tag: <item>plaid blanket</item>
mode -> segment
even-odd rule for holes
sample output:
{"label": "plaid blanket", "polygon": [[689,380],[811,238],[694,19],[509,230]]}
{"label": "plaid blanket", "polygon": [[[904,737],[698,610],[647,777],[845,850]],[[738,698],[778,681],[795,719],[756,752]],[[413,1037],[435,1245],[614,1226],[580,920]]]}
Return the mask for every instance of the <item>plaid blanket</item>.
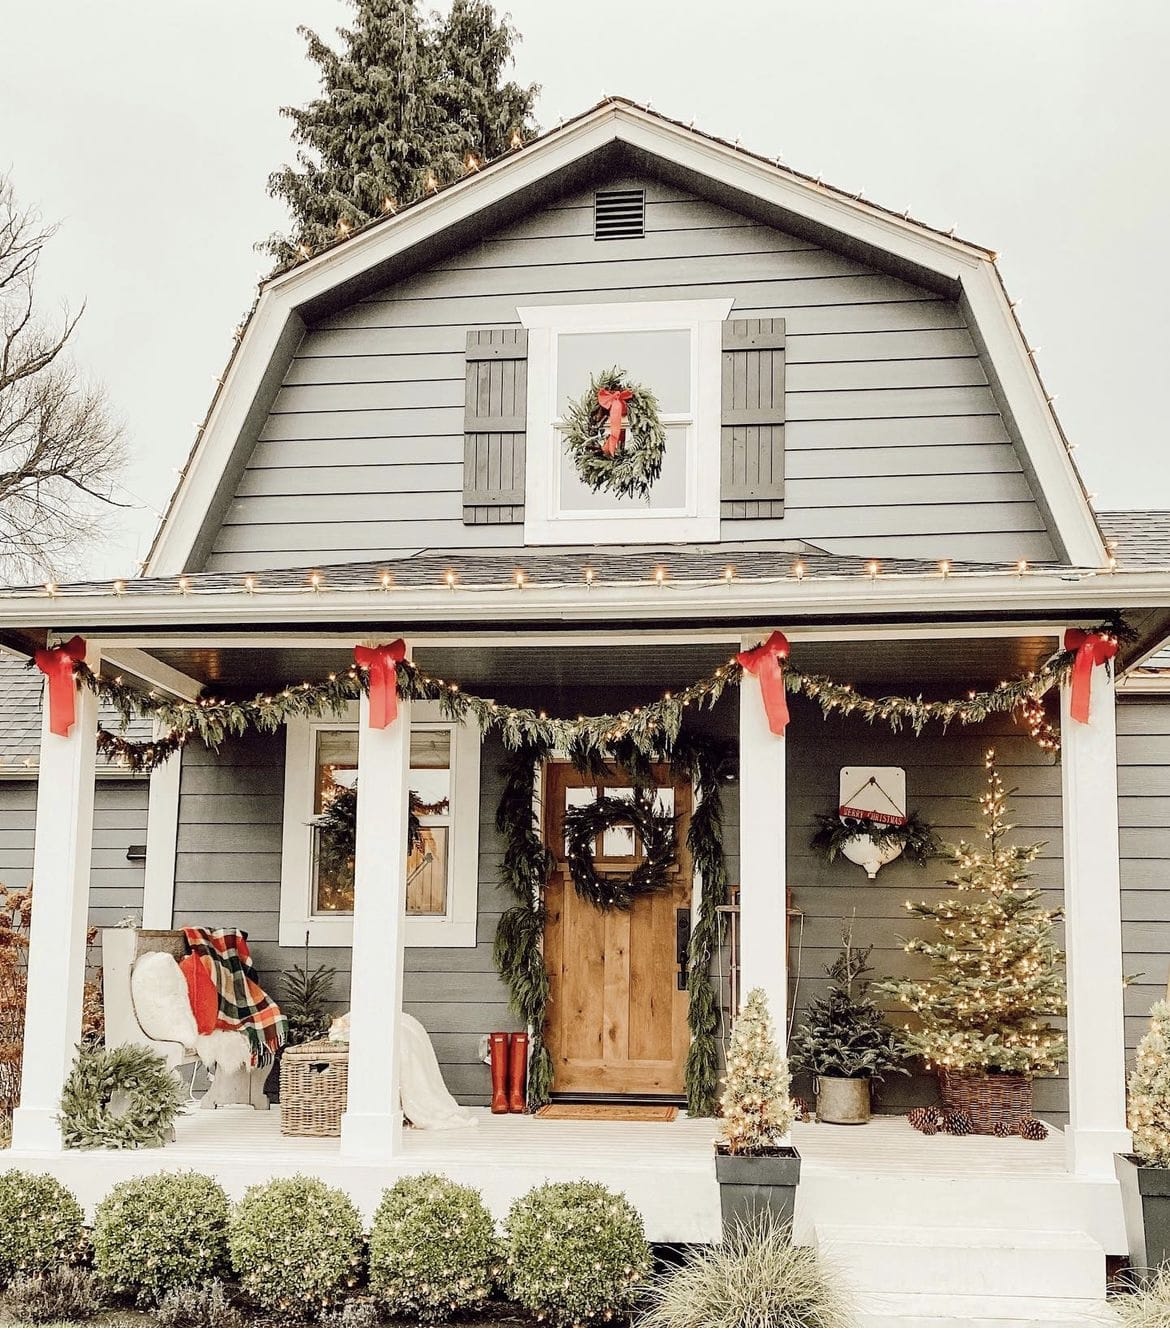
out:
{"label": "plaid blanket", "polygon": [[246,933],[241,930],[188,927],[183,930],[189,949],[207,969],[218,993],[219,1013],[216,1029],[242,1031],[249,1041],[253,1065],[265,1065],[288,1040],[288,1020],[260,986],[252,963]]}

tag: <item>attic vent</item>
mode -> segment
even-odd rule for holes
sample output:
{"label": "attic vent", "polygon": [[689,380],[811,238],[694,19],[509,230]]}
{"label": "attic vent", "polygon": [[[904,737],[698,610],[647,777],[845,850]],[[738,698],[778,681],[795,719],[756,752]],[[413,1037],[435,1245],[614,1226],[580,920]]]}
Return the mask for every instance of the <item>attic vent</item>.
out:
{"label": "attic vent", "polygon": [[600,191],[595,194],[594,209],[594,228],[595,240],[643,238],[645,231],[645,190],[625,190]]}

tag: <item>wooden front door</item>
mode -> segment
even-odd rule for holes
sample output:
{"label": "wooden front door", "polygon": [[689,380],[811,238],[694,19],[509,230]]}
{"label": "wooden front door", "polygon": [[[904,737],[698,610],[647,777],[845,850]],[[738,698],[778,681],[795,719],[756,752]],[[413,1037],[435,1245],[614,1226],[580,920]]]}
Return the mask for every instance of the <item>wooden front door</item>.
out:
{"label": "wooden front door", "polygon": [[[667,888],[638,898],[629,910],[601,909],[579,897],[566,871],[563,821],[567,805],[590,802],[603,791],[616,796],[631,789],[631,782],[616,772],[603,782],[575,771],[567,762],[549,762],[545,769],[543,792],[545,840],[556,862],[546,891],[545,959],[551,982],[547,1035],[554,1066],[554,1094],[682,1095],[689,1038],[684,956],[690,921],[692,866],[686,843],[691,811],[690,784],[675,782],[667,766],[653,768],[660,799],[676,816],[678,856]],[[599,836],[594,859],[600,870],[627,871],[639,862],[640,851],[630,827]]]}

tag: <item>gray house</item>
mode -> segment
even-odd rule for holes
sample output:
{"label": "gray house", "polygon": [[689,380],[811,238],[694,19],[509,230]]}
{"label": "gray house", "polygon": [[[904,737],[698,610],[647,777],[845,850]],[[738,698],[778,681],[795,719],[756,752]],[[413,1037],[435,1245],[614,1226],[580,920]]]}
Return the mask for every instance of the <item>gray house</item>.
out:
{"label": "gray house", "polygon": [[[338,969],[338,1005],[352,1008],[348,1106],[340,1140],[282,1140],[272,1115],[193,1115],[165,1152],[63,1153],[53,1115],[78,1015],[67,1002],[28,1012],[40,1057],[28,1060],[13,1149],[96,1197],[113,1178],[166,1165],[220,1171],[228,1185],[310,1168],[371,1207],[387,1178],[429,1167],[476,1183],[497,1209],[535,1180],[586,1175],[623,1187],[644,1213],[652,1239],[698,1242],[719,1232],[708,1120],[578,1122],[485,1113],[464,1133],[401,1131],[394,1013],[408,1010],[426,1027],[450,1091],[475,1107],[490,1094],[480,1037],[520,1026],[500,926],[528,909],[551,994],[532,1043],[547,1052],[553,1099],[668,1105],[684,1100],[693,1039],[723,1039],[737,994],[763,987],[777,1021],[798,1019],[838,948],[844,919],[884,974],[908,974],[906,899],[940,891],[944,872],[897,859],[873,876],[810,850],[813,816],[849,803],[848,773],[902,773],[901,800],[952,842],[970,833],[989,748],[1011,788],[1017,838],[1045,842],[1035,880],[1066,915],[1069,1064],[1034,1085],[1048,1140],[919,1139],[896,1113],[933,1092],[926,1076],[888,1090],[885,1116],[858,1130],[799,1123],[793,1135],[804,1159],[797,1236],[820,1241],[849,1224],[859,1266],[895,1247],[883,1293],[927,1315],[969,1291],[951,1286],[926,1307],[915,1250],[963,1246],[981,1303],[1020,1316],[1019,1298],[1061,1294],[1086,1307],[1103,1289],[1105,1257],[1125,1247],[1112,1153],[1127,1148],[1123,1063],[1169,963],[1163,674],[1142,665],[1170,634],[1170,527],[1165,514],[1113,514],[1099,527],[995,267],[995,254],[617,99],[267,280],[211,406],[141,580],[0,591],[0,641],[24,654],[79,633],[93,674],[136,688],[176,752],[152,772],[145,927],[194,923],[247,929],[263,977],[308,956]],[[667,886],[623,912],[602,909],[576,892],[562,825],[567,810],[630,787],[622,771],[583,776],[569,759],[584,736],[619,746],[648,720],[735,759],[722,791],[727,930],[709,957],[719,1028],[698,1028],[688,935],[717,905],[680,845]],[[69,734],[42,737],[38,824],[66,831],[36,844],[36,897],[71,925],[33,937],[32,968],[45,986],[69,987],[88,870],[97,699],[82,687]],[[613,366],[657,400],[664,452],[654,483],[631,497],[596,487],[568,449],[575,401],[606,409],[590,383]],[[500,805],[522,731],[548,739],[529,767],[536,830],[555,861],[537,901],[513,892],[515,806]],[[1114,614],[1129,624],[1111,669],[1090,662],[1024,708],[1003,704],[1081,632],[1100,645]],[[403,641],[397,719],[382,726],[353,651]],[[340,791],[357,791],[352,870],[322,852],[321,823]],[[703,783],[658,765],[659,797],[686,826]],[[921,733],[854,714],[890,696],[923,708]],[[1025,1290],[995,1265],[1005,1225],[1032,1256]],[[633,836],[611,827],[593,849],[617,871],[638,861]],[[189,737],[198,715],[249,718],[212,746]],[[644,445],[632,413],[609,427],[618,451]],[[407,850],[407,791],[419,796],[424,846]],[[787,729],[762,677],[788,670]],[[105,750],[144,751],[105,727]],[[332,691],[337,707],[298,706]]]}

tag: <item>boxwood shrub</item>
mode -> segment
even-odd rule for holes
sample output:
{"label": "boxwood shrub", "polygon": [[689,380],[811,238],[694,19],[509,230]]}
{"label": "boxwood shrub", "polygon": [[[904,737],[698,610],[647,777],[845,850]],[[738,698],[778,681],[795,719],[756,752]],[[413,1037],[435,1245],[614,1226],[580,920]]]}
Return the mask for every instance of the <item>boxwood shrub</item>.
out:
{"label": "boxwood shrub", "polygon": [[0,1175],[0,1288],[23,1276],[43,1275],[78,1254],[82,1243],[83,1211],[73,1194],[52,1176],[10,1169]]}
{"label": "boxwood shrub", "polygon": [[598,1320],[610,1320],[627,1313],[638,1299],[638,1287],[651,1269],[651,1256],[640,1215],[624,1196],[593,1182],[579,1182],[541,1185],[514,1201],[505,1222],[503,1280],[508,1295],[537,1317],[563,1326]]}
{"label": "boxwood shrub", "polygon": [[434,1322],[482,1303],[490,1293],[498,1257],[494,1222],[479,1193],[432,1173],[401,1179],[384,1193],[375,1217],[370,1241],[369,1264],[369,1287],[393,1315]]}
{"label": "boxwood shrub", "polygon": [[228,1196],[213,1178],[192,1172],[163,1172],[118,1183],[96,1208],[93,1240],[95,1268],[107,1287],[118,1295],[133,1297],[141,1306],[157,1302],[173,1289],[209,1282],[224,1271],[227,1263]]}
{"label": "boxwood shrub", "polygon": [[244,1290],[254,1302],[285,1324],[315,1319],[338,1304],[359,1278],[363,1251],[363,1229],[359,1213],[345,1193],[309,1177],[297,1176],[250,1187],[230,1217],[229,1236],[230,1260]]}

